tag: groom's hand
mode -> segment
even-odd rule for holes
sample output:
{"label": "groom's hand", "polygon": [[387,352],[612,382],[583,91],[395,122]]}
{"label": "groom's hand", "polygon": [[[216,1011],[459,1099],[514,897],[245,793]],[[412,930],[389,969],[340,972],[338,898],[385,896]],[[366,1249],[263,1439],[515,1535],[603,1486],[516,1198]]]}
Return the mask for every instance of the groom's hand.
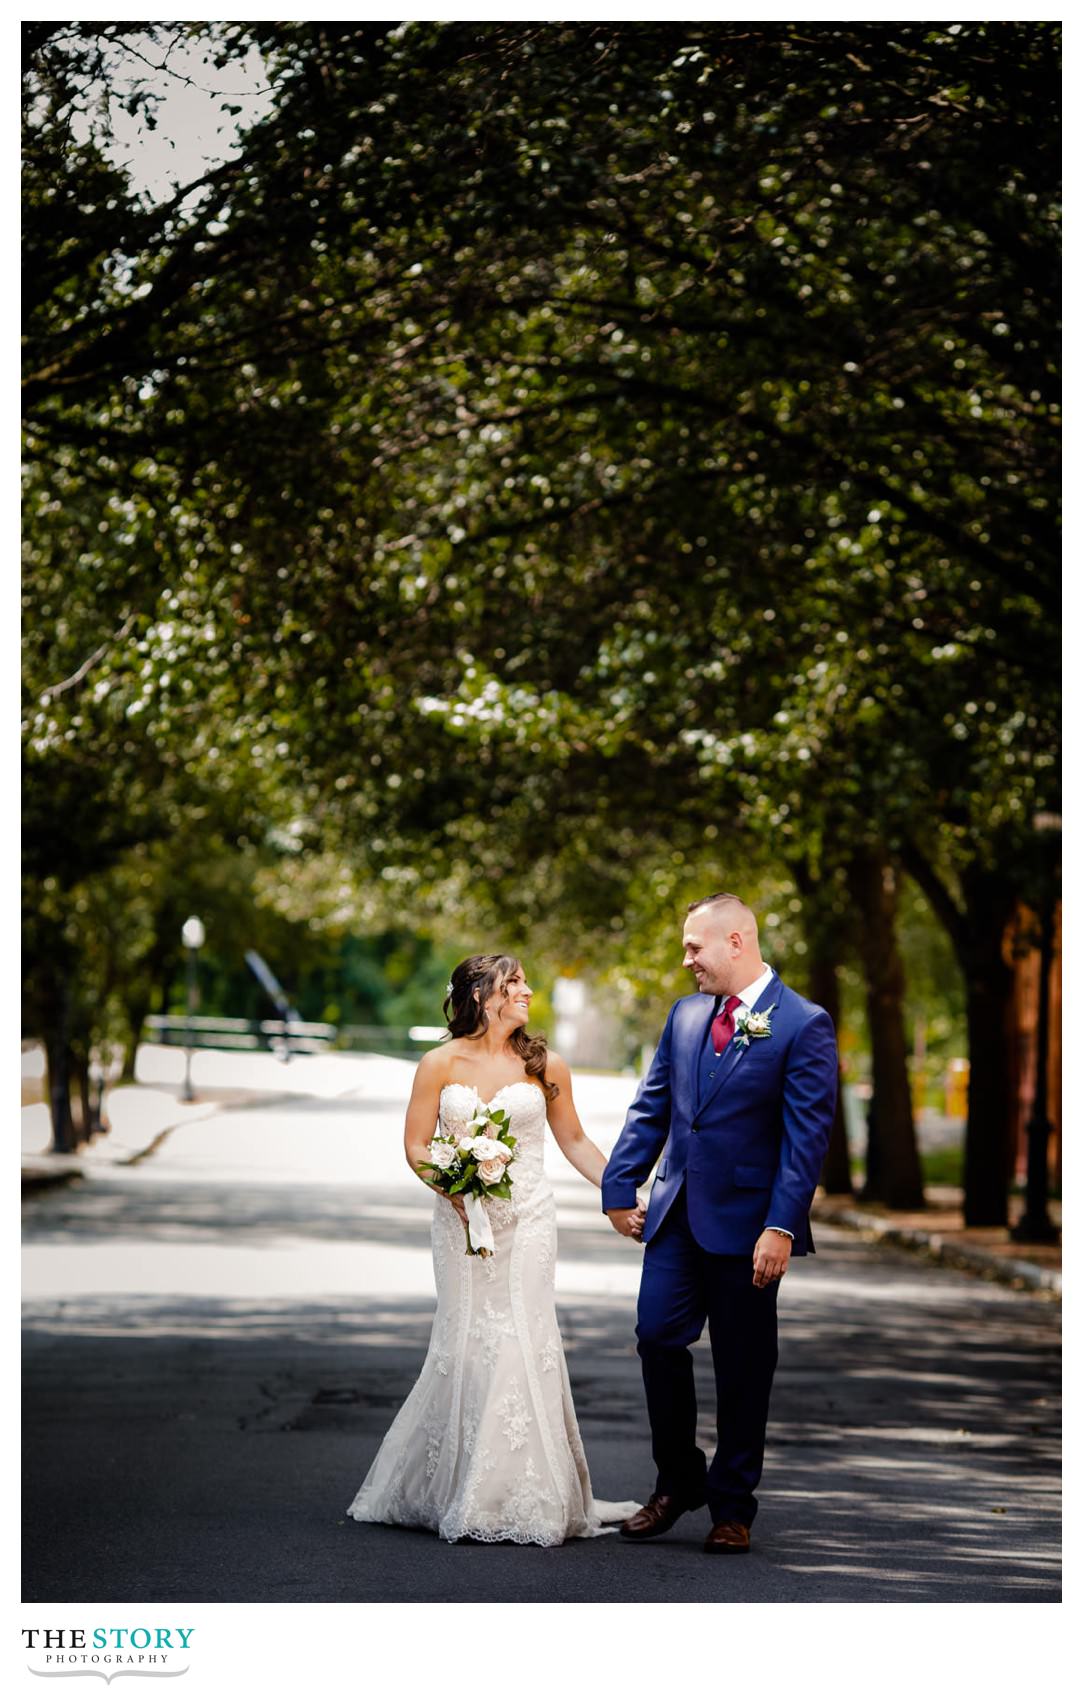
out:
{"label": "groom's hand", "polygon": [[757,1241],[753,1253],[753,1285],[762,1288],[782,1278],[788,1266],[792,1242],[788,1236],[773,1229],[765,1229]]}
{"label": "groom's hand", "polygon": [[627,1209],[613,1209],[606,1212],[615,1230],[622,1235],[640,1240],[645,1216],[645,1207],[640,1204],[633,1208]]}

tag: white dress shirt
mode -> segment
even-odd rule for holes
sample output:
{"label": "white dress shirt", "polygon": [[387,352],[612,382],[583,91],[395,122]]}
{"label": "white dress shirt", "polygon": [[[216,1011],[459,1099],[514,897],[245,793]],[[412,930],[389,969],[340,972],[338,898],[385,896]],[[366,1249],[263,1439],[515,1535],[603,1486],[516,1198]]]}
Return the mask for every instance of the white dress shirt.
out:
{"label": "white dress shirt", "polygon": [[751,1010],[768,985],[774,973],[770,966],[765,965],[761,974],[750,984],[736,994],[740,1000],[741,1005]]}

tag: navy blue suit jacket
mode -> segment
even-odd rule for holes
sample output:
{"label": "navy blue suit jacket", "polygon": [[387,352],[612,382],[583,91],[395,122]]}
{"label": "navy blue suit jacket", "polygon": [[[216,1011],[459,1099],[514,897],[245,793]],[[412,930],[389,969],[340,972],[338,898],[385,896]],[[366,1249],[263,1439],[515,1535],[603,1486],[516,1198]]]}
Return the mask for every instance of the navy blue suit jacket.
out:
{"label": "navy blue suit jacket", "polygon": [[833,1124],[838,1082],[838,1057],[833,1023],[825,1010],[799,996],[775,974],[753,1008],[759,1012],[773,1005],[770,1036],[739,1046],[731,1040],[705,1093],[701,1094],[700,1060],[705,1031],[716,999],[699,993],[682,998],[671,1009],[652,1063],[631,1105],[602,1179],[602,1208],[634,1208],[637,1190],[658,1162],[643,1233],[644,1243],[652,1239],[684,1180],[686,1184],[688,1220],[695,1240],[707,1251],[725,1254],[751,1253],[762,1230],[770,1224],[791,1231],[795,1256],[814,1250],[808,1216]]}

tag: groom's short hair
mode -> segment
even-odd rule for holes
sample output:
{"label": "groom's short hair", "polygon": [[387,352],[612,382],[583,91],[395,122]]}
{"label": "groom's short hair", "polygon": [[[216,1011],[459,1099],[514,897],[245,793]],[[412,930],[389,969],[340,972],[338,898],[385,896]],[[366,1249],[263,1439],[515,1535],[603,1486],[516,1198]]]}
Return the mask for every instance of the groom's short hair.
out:
{"label": "groom's short hair", "polygon": [[732,903],[737,904],[744,908],[748,907],[740,897],[732,893],[720,892],[695,900],[688,905],[688,914],[692,912],[706,906],[722,903]]}
{"label": "groom's short hair", "polygon": [[757,925],[754,913],[743,899],[733,893],[719,892],[697,900],[689,904],[687,912],[689,914],[708,906],[732,904],[741,911],[742,921],[755,931]]}

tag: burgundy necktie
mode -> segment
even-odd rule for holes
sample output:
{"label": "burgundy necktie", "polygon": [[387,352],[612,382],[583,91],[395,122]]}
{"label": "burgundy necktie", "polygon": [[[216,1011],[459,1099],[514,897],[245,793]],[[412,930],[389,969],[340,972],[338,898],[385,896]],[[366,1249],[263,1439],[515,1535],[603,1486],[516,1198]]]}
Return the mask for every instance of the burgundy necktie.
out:
{"label": "burgundy necktie", "polygon": [[742,1000],[734,994],[727,998],[711,1026],[711,1038],[716,1054],[720,1054],[728,1044],[735,1030],[735,1012]]}

